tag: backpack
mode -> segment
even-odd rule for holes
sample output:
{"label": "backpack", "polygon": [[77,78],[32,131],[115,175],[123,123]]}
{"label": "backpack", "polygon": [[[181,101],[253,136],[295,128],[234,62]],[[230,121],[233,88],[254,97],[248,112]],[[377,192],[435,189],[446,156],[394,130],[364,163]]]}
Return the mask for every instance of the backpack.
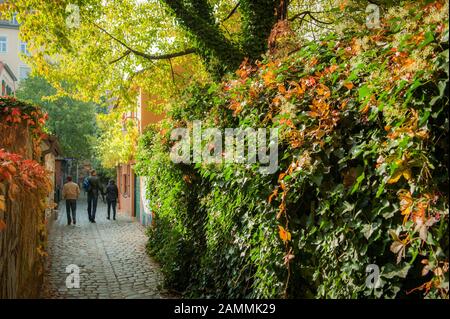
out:
{"label": "backpack", "polygon": [[90,178],[86,177],[83,182],[83,189],[87,192],[89,191],[90,185],[89,179]]}

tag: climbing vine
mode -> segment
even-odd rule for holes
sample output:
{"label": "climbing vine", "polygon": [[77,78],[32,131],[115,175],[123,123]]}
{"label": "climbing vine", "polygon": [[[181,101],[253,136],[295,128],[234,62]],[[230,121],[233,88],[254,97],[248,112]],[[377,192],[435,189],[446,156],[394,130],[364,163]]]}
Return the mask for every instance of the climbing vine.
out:
{"label": "climbing vine", "polygon": [[[317,41],[305,43],[293,50],[277,50],[288,54],[269,55],[255,65],[245,61],[234,75],[228,76],[224,82],[204,86],[198,85],[186,91],[185,98],[176,104],[164,129],[154,131],[139,148],[141,174],[156,176],[147,195],[155,210],[156,227],[150,230],[150,241],[166,272],[174,278],[186,276],[184,288],[189,296],[232,297],[407,298],[413,296],[432,298],[448,298],[448,195],[444,191],[448,186],[448,86],[448,1],[436,1],[429,3],[404,3],[389,10],[381,21],[381,28],[373,31],[363,27],[343,35],[330,32]],[[205,127],[279,127],[279,172],[271,176],[260,175],[257,164],[247,165],[237,163],[188,165],[170,163],[168,155],[171,145],[169,128],[189,126],[194,119],[203,121]],[[376,265],[380,270],[380,280],[374,288],[366,285],[367,265]],[[165,231],[164,225],[179,225],[182,235],[175,238]],[[191,217],[196,221],[194,229],[184,228]],[[170,184],[171,196],[166,195]],[[189,206],[189,212],[180,209]]]}
{"label": "climbing vine", "polygon": [[[0,97],[0,118],[3,120],[0,126],[2,138],[2,144],[5,148],[0,148],[0,213],[4,214],[7,210],[7,204],[16,201],[18,197],[25,196],[29,198],[35,198],[42,199],[36,201],[35,211],[40,212],[44,211],[46,207],[45,199],[49,194],[51,187],[47,171],[40,163],[36,161],[40,155],[40,144],[42,139],[46,137],[44,126],[47,115],[41,112],[38,108],[11,97]],[[23,141],[17,141],[17,131],[24,132]],[[7,225],[2,217],[0,220],[0,230],[3,230]],[[25,138],[29,131],[32,140],[28,141]],[[28,158],[22,155],[20,155],[30,153]],[[30,147],[29,151],[26,147]]]}

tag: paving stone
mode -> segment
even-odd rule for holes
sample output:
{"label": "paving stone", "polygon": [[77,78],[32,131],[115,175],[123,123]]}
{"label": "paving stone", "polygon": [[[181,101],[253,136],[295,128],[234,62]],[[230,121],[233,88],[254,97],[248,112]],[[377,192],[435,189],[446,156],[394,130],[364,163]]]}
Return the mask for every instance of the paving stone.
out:
{"label": "paving stone", "polygon": [[[95,224],[88,222],[86,198],[81,198],[77,203],[77,226],[67,226],[65,210],[65,204],[60,205],[58,220],[54,223],[49,236],[49,255],[46,275],[44,281],[43,298],[174,298],[170,295],[159,293],[158,288],[162,283],[163,278],[157,263],[147,256],[145,249],[147,242],[144,227],[127,216],[118,214],[117,221],[110,221],[106,219],[106,205],[99,201],[97,211]],[[66,277],[73,274],[66,272],[66,267],[72,264],[79,267],[80,288],[66,288]]]}

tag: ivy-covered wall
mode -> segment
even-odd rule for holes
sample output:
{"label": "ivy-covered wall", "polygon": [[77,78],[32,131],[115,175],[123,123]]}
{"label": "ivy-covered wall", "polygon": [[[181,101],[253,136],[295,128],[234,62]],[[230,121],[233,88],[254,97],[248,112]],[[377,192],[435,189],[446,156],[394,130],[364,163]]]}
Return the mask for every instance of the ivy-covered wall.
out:
{"label": "ivy-covered wall", "polygon": [[[140,140],[136,170],[153,181],[146,196],[155,214],[155,225],[149,229],[149,252],[161,262],[169,286],[192,297],[265,298],[448,298],[449,239],[448,232],[448,80],[449,76],[448,25],[448,1],[436,1],[429,4],[406,2],[389,10],[383,18],[381,29],[374,31],[363,28],[344,35],[331,33],[319,40],[304,44],[288,56],[267,57],[255,66],[244,62],[237,72],[219,83],[191,87],[173,109],[170,118],[158,127],[152,126]],[[174,164],[169,158],[171,128],[191,126],[193,120],[203,120],[202,127],[279,127],[279,169],[275,175],[260,175],[259,164]],[[377,265],[382,279],[376,289],[366,286],[367,265]]]}

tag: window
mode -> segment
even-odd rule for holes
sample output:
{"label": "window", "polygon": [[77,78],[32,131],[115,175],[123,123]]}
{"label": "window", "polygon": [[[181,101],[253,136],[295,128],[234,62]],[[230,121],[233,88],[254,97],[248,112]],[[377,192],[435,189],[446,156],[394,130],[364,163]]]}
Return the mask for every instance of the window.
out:
{"label": "window", "polygon": [[27,78],[30,72],[30,68],[25,66],[21,66],[20,68],[19,66],[19,80],[21,80]]}
{"label": "window", "polygon": [[26,55],[30,55],[28,50],[27,49],[27,43],[25,42],[20,41],[20,52]]}
{"label": "window", "polygon": [[17,25],[19,24],[17,20],[17,13],[14,13],[11,21],[13,23],[11,24]]}
{"label": "window", "polygon": [[2,53],[7,52],[7,37],[5,36],[0,36],[0,53],[2,52],[4,52]]}

